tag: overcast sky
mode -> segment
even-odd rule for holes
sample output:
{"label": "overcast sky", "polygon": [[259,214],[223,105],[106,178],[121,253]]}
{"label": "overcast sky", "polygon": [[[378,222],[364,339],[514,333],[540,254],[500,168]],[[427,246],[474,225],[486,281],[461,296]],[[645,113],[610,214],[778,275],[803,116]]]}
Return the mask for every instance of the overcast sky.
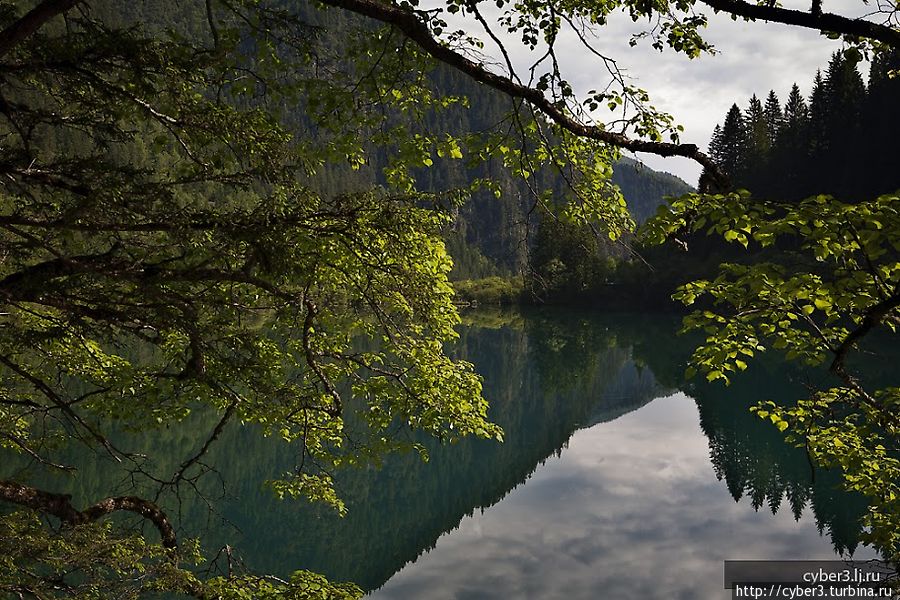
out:
{"label": "overcast sky", "polygon": [[[723,15],[712,15],[707,37],[720,52],[714,56],[703,56],[694,60],[687,60],[673,52],[658,53],[644,44],[640,51],[622,52],[622,62],[627,62],[642,87],[650,92],[656,106],[674,115],[677,121],[686,128],[681,141],[696,143],[705,150],[715,124],[722,122],[729,107],[736,102],[743,108],[751,95],[755,93],[763,100],[770,89],[775,90],[783,104],[792,84],[796,81],[805,97],[809,95],[816,69],[825,67],[832,53],[841,47],[840,42],[828,39],[814,31],[779,24],[735,22]],[[700,168],[694,161],[677,158],[664,159],[650,155],[638,157],[655,169],[675,173],[692,184],[696,183]]]}
{"label": "overcast sky", "polygon": [[[808,97],[815,70],[826,66],[831,53],[842,48],[839,41],[829,40],[815,31],[765,22],[735,22],[723,14],[715,15],[709,11],[710,23],[703,36],[719,51],[715,56],[704,55],[692,61],[670,49],[659,53],[646,39],[633,48],[628,45],[631,34],[641,31],[647,23],[635,23],[626,15],[615,15],[610,24],[600,29],[594,44],[597,49],[614,59],[633,79],[633,84],[649,91],[653,105],[672,114],[685,129],[681,141],[695,143],[705,150],[715,124],[721,122],[732,103],[737,102],[743,108],[753,92],[763,99],[770,89],[775,90],[783,104],[793,82],[798,82],[804,95]],[[610,79],[600,60],[580,45],[575,35],[562,36],[557,49],[564,75],[581,96],[591,89],[602,89]],[[653,168],[674,173],[694,185],[701,168],[691,160],[676,158],[662,158],[642,154],[637,157]],[[518,68],[530,64],[535,58],[508,36],[503,39]],[[484,52],[500,56],[487,44]]]}

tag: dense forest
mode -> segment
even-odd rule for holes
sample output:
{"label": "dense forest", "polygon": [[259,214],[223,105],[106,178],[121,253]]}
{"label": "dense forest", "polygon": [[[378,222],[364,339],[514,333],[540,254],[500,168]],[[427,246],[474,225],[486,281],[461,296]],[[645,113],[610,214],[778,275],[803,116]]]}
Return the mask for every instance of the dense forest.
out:
{"label": "dense forest", "polygon": [[[524,273],[519,291],[538,301],[588,301],[596,308],[656,306],[672,298],[699,307],[684,324],[705,331],[691,356],[691,370],[725,383],[761,354],[817,366],[826,374],[795,402],[755,404],[774,437],[803,447],[809,465],[834,468],[847,488],[869,503],[860,523],[862,542],[900,564],[900,388],[866,378],[855,360],[869,334],[892,335],[900,318],[900,201],[895,194],[870,197],[896,185],[896,79],[887,78],[900,37],[894,12],[882,23],[862,19],[739,0],[496,2],[503,16],[481,14],[478,1],[448,0],[432,11],[403,0],[181,0],[0,0],[0,524],[0,596],[17,598],[134,599],[171,595],[209,600],[359,599],[363,590],[301,569],[283,578],[234,567],[227,540],[218,556],[185,535],[181,511],[187,497],[214,513],[212,488],[229,493],[211,459],[235,431],[284,444],[286,467],[248,483],[278,498],[307,500],[345,514],[336,474],[345,469],[370,470],[404,452],[420,458],[431,444],[503,441],[505,431],[491,419],[482,376],[451,349],[461,323],[457,278]],[[816,85],[806,111],[799,89],[783,110],[773,93],[765,129],[766,108],[756,101],[746,116],[739,109],[717,134],[711,156],[679,138],[680,127],[584,38],[581,49],[598,64],[598,89],[578,98],[559,66],[561,27],[584,33],[602,28],[613,10],[654,27],[645,33],[653,47],[695,58],[714,51],[701,34],[708,23],[702,6],[744,18],[786,23],[841,36],[846,47]],[[713,466],[735,494],[777,507],[789,487],[756,468],[752,483],[736,470],[746,453],[720,451],[715,441]],[[689,158],[706,169],[698,190],[620,158],[628,151]],[[614,374],[585,361],[583,383],[565,368],[538,383],[560,389],[576,383],[584,402]],[[783,197],[769,198],[763,184],[741,178],[782,172],[781,154],[805,166]],[[572,422],[605,418],[571,403],[544,437],[565,440]],[[541,59],[518,74],[495,31]],[[868,87],[856,72],[854,51],[874,57]],[[487,494],[493,499],[532,470],[527,464]],[[606,343],[600,330],[577,354],[586,361]],[[535,330],[533,346],[560,342],[549,327]],[[709,416],[701,425],[717,441],[731,437]],[[464,18],[470,31],[451,31],[443,13]],[[506,66],[485,55],[485,41],[497,44]],[[808,497],[798,484],[787,499],[798,508]],[[551,453],[550,444],[530,449],[537,461]],[[569,368],[576,358],[558,354],[549,360]],[[632,228],[656,208],[638,238]],[[539,372],[507,356],[514,369]],[[51,473],[60,486],[40,487]],[[776,456],[750,447],[746,455]]]}
{"label": "dense forest", "polygon": [[[900,189],[900,171],[897,167],[896,141],[900,135],[900,120],[888,116],[900,103],[900,78],[890,76],[898,63],[897,54],[878,55],[870,64],[868,84],[864,84],[854,53],[834,52],[825,72],[816,73],[808,100],[795,83],[783,104],[773,89],[763,101],[754,94],[743,111],[736,103],[727,113],[723,123],[714,128],[708,154],[729,177],[735,187],[748,189],[757,198],[794,202],[819,194],[828,194],[846,202],[855,203]],[[690,280],[715,276],[721,262],[797,261],[789,246],[764,251],[754,243],[749,254],[723,239],[687,232],[661,246],[642,244],[641,238],[629,239],[629,249],[607,243],[590,228],[552,220],[542,221],[531,249],[528,284],[516,296],[501,288],[505,300],[590,304],[605,307],[621,307],[635,304],[676,311],[682,307],[670,300],[671,291]],[[498,295],[496,288],[485,287],[480,296],[486,300]],[[688,192],[673,185],[668,196],[677,196]]]}
{"label": "dense forest", "polygon": [[764,101],[754,94],[743,110],[735,103],[713,133],[709,148],[710,155],[731,178],[736,186],[748,189],[757,196],[793,200],[826,193],[848,202],[868,199],[900,188],[900,176],[896,156],[896,146],[900,131],[900,122],[893,113],[900,104],[900,79],[889,74],[900,65],[900,54],[878,55],[871,61],[867,85],[859,73],[859,56],[853,53],[836,52],[832,57],[824,73],[817,71],[808,98],[794,83],[783,105],[774,90],[770,90]]}
{"label": "dense forest", "polygon": [[[512,212],[489,193],[476,195],[458,211],[446,239],[449,251],[454,260],[454,269],[450,276],[456,280],[476,279],[494,276],[515,277],[545,273],[548,260],[573,260],[575,255],[594,256],[597,260],[591,269],[600,273],[595,266],[624,255],[621,248],[614,248],[598,239],[597,233],[571,222],[562,222],[549,210],[536,210],[529,216],[530,201],[527,186],[521,185],[515,190],[522,201],[519,211]],[[639,224],[650,217],[668,196],[677,196],[693,190],[688,184],[674,175],[656,171],[631,158],[623,157],[614,164],[611,181],[619,188],[633,219]],[[588,275],[582,266],[574,266],[574,271],[564,274],[568,280]],[[483,103],[490,94],[480,89],[473,97]],[[561,182],[551,174],[546,179],[559,189]]]}
{"label": "dense forest", "polygon": [[[556,255],[588,252],[603,262],[613,256],[622,256],[622,250],[596,241],[597,232],[588,232],[573,221],[561,222],[557,213],[566,195],[565,174],[554,168],[542,168],[528,181],[516,176],[497,158],[480,164],[436,156],[428,167],[417,171],[418,182],[423,191],[464,190],[474,181],[490,181],[490,189],[477,189],[467,193],[465,203],[442,205],[452,216],[442,235],[454,263],[451,280],[464,280],[494,276],[515,277],[542,272],[546,254]],[[453,135],[477,137],[498,127],[508,128],[514,106],[508,96],[475,83],[449,67],[439,67],[428,74],[428,81],[438,96],[466,97],[466,102],[452,105],[443,110],[425,112],[404,123],[406,127],[430,131],[434,136]],[[610,180],[620,191],[634,220],[642,223],[670,196],[678,196],[693,189],[675,175],[656,171],[624,155],[614,163]],[[355,170],[340,162],[323,165],[315,174],[316,188],[324,195],[364,189],[368,186],[388,184],[383,171],[392,164],[391,148],[373,146],[366,149],[366,163]],[[568,239],[565,248],[548,245],[552,239],[546,235],[551,230]],[[553,191],[549,199],[540,199],[534,190]],[[580,271],[565,274],[570,279],[584,275],[584,268]],[[288,112],[288,118],[302,121],[302,114]]]}

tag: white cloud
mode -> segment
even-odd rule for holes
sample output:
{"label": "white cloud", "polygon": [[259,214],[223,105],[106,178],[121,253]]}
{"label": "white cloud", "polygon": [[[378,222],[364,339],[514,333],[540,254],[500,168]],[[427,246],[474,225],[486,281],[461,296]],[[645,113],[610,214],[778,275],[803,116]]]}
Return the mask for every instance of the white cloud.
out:
{"label": "white cloud", "polygon": [[[773,88],[784,102],[792,83],[797,82],[807,96],[816,69],[825,67],[832,52],[840,49],[840,42],[828,39],[812,30],[772,23],[735,21],[723,14],[709,12],[709,26],[703,35],[719,52],[713,56],[705,55],[693,60],[670,50],[658,52],[646,39],[633,48],[628,43],[632,35],[645,28],[647,23],[635,23],[625,14],[614,14],[608,24],[598,29],[593,44],[600,52],[616,60],[618,65],[633,79],[634,84],[648,91],[655,106],[673,115],[686,128],[681,141],[697,144],[705,149],[714,125],[721,121],[733,102],[743,106],[754,92],[762,98]],[[601,60],[582,46],[573,31],[559,37],[557,49],[562,72],[581,96],[589,90],[603,88],[610,80]],[[655,169],[672,172],[691,183],[696,182],[701,167],[691,160],[640,155],[639,158]],[[542,52],[531,53],[512,36],[500,34],[517,70],[525,75],[527,68]],[[472,22],[450,18],[451,28],[463,27],[484,40],[483,32],[472,27]],[[489,42],[484,52],[500,63],[502,56]],[[500,13],[484,4],[482,9],[490,22]],[[802,8],[804,3],[794,3],[794,8]]]}
{"label": "white cloud", "polygon": [[[778,24],[735,22],[722,15],[712,15],[707,37],[719,51],[717,55],[689,61],[671,54],[655,62],[644,55],[637,60],[646,88],[657,95],[659,107],[673,114],[686,129],[683,141],[697,144],[705,149],[714,125],[722,121],[729,107],[735,102],[743,108],[752,93],[764,99],[770,89],[775,90],[783,104],[792,84],[796,81],[805,95],[809,94],[816,69],[825,67],[831,54],[840,48],[840,43],[826,38],[813,31]],[[682,159],[664,159],[641,155],[641,159],[654,168],[673,172],[692,183],[696,182],[700,169],[696,163]]]}

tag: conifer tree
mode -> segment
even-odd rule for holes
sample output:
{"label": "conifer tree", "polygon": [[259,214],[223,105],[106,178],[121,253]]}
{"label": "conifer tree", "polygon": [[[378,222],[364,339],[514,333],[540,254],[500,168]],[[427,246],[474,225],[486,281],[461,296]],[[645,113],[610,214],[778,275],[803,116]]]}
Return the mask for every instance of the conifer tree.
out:
{"label": "conifer tree", "polygon": [[722,164],[723,154],[722,156],[723,148],[723,136],[721,124],[716,124],[708,148],[708,152],[712,159],[718,164]]}
{"label": "conifer tree", "polygon": [[782,144],[785,136],[798,131],[804,128],[808,125],[809,115],[809,108],[802,94],[798,85],[794,83],[791,90],[784,108],[782,126],[779,130],[779,134],[777,138],[777,144]]}
{"label": "conifer tree", "polygon": [[890,71],[900,69],[900,51],[889,54],[877,56],[872,62],[869,75],[868,91],[861,120],[863,134],[868,150],[866,154],[867,162],[864,181],[869,185],[865,195],[872,196],[890,190],[898,185],[897,150],[897,141],[900,137],[900,121],[896,118],[885,119],[884,115],[895,114],[900,101],[900,77],[890,77]]}
{"label": "conifer tree", "polygon": [[830,99],[820,70],[817,70],[814,80],[809,102],[809,147],[810,157],[813,161],[820,160],[827,152],[829,148],[829,134],[828,130],[830,110],[828,106]]}
{"label": "conifer tree", "polygon": [[809,160],[809,109],[798,85],[794,83],[791,90],[784,108],[783,120],[777,136],[773,153],[774,157],[775,167],[779,172],[782,182],[782,191],[787,199],[795,199],[802,195],[801,186]]}
{"label": "conifer tree", "polygon": [[852,52],[833,53],[826,71],[817,70],[808,103],[795,82],[782,109],[774,90],[770,90],[763,105],[754,94],[743,116],[745,144],[742,167],[735,158],[741,153],[732,148],[737,134],[733,115],[731,127],[717,126],[709,146],[710,156],[716,163],[730,172],[734,183],[751,190],[757,196],[795,200],[821,193],[833,195],[845,202],[856,202],[896,190],[900,183],[900,175],[896,167],[896,141],[900,136],[900,120],[884,118],[900,104],[900,79],[890,76],[900,65],[900,52],[882,53],[873,57],[867,89],[857,67],[856,57]]}
{"label": "conifer tree", "polygon": [[865,157],[860,152],[847,151],[856,148],[860,137],[860,118],[865,95],[865,86],[854,62],[847,59],[843,53],[835,53],[830,60],[824,81],[824,90],[827,99],[823,116],[825,151],[819,158],[823,176],[822,181],[833,194],[844,199],[849,199],[857,193],[856,187],[860,170],[864,168]]}
{"label": "conifer tree", "polygon": [[745,118],[748,140],[748,146],[746,156],[746,177],[745,186],[758,192],[766,169],[770,147],[766,116],[761,102],[755,94],[750,99]]}
{"label": "conifer tree", "polygon": [[765,103],[764,112],[770,149],[775,146],[778,134],[783,122],[783,115],[780,102],[774,90],[770,90]]}
{"label": "conifer tree", "polygon": [[727,114],[721,130],[720,151],[720,160],[719,165],[726,174],[731,178],[734,185],[740,186],[744,184],[747,171],[746,162],[749,138],[746,124],[742,113],[737,104],[733,104]]}
{"label": "conifer tree", "polygon": [[746,159],[748,137],[744,117],[737,105],[733,104],[726,116],[723,126],[722,137],[722,167],[733,179],[735,183],[742,181],[746,170]]}

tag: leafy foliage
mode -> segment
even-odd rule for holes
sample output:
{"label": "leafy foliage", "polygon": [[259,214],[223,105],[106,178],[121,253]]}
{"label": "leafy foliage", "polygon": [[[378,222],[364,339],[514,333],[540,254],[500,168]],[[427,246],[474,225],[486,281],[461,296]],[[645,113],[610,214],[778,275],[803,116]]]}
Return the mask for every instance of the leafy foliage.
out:
{"label": "leafy foliage", "polygon": [[[178,567],[162,548],[146,541],[143,536],[117,534],[111,524],[89,524],[48,534],[46,527],[37,514],[25,510],[0,516],[0,547],[3,551],[0,560],[0,589],[5,595],[44,598],[74,598],[80,600],[109,597],[128,599],[138,598],[144,593],[162,589],[186,589],[196,581],[191,573]],[[189,564],[200,559],[195,543],[183,543],[179,559]]]}
{"label": "leafy foliage", "polygon": [[[464,361],[454,361],[442,351],[458,321],[447,276],[452,266],[440,238],[449,210],[474,191],[509,192],[485,175],[452,190],[421,190],[422,174],[442,161],[500,165],[527,186],[535,203],[617,241],[632,223],[610,174],[619,148],[690,157],[716,169],[694,145],[678,143],[680,128],[600,53],[611,82],[581,102],[559,70],[555,49],[562,24],[603,25],[614,10],[656,23],[645,37],[692,58],[713,50],[699,34],[707,19],[690,0],[566,2],[560,14],[549,4],[499,2],[500,25],[529,48],[547,50],[532,68],[532,87],[518,84],[510,61],[507,79],[462,55],[481,50],[482,41],[448,27],[441,13],[461,13],[486,26],[477,4],[451,0],[438,10],[417,10],[415,2],[381,3],[364,0],[327,0],[323,2],[395,26],[382,28],[322,6],[253,0],[118,3],[97,1],[45,0],[35,3],[0,1],[0,115],[2,190],[0,194],[0,435],[4,452],[26,454],[39,469],[71,471],[58,450],[77,443],[111,458],[129,481],[153,484],[158,492],[151,498],[110,497],[77,511],[67,495],[42,492],[18,482],[0,482],[2,499],[20,507],[3,525],[32,539],[36,571],[12,570],[7,590],[25,585],[55,593],[84,584],[88,596],[141,595],[151,586],[200,597],[352,597],[359,591],[300,572],[289,583],[241,574],[201,578],[180,567],[175,539],[158,506],[210,472],[202,457],[230,423],[252,424],[297,448],[296,468],[268,485],[278,494],[343,506],[333,487],[333,468],[376,461],[385,451],[417,447],[397,435],[409,427],[449,441],[468,434],[498,440],[502,431],[487,420],[480,379]],[[436,58],[517,99],[509,117],[471,135],[423,129],[424,116],[466,105],[464,97],[434,93],[427,76]],[[173,472],[157,470],[152,461],[115,441],[115,430],[144,432],[182,426],[199,409],[220,417]],[[159,546],[97,523],[119,509],[135,512],[154,523],[164,538]],[[856,52],[893,41],[891,22],[866,27],[837,20]],[[841,306],[839,286],[831,289],[831,307],[865,323],[864,303]],[[564,190],[541,189],[534,183],[546,168],[564,175]],[[61,529],[37,528],[25,508],[57,517]],[[101,554],[96,571],[85,571],[77,556],[83,545]],[[746,245],[756,230],[742,221],[723,233]],[[121,566],[91,541],[122,545]],[[386,159],[373,178],[367,171],[376,148]],[[801,353],[809,341],[784,330],[783,337]],[[825,240],[822,260],[835,260],[839,243]],[[138,584],[128,579],[141,568],[153,573]],[[609,124],[592,114],[602,108],[615,113]],[[812,304],[830,326],[828,307]],[[527,114],[520,99],[547,117]],[[737,2],[733,14],[746,16],[746,5]],[[894,278],[896,269],[872,276]],[[25,560],[12,549],[14,566]]]}
{"label": "leafy foliage", "polygon": [[898,489],[900,478],[900,427],[897,388],[868,389],[849,361],[866,336],[879,329],[896,335],[900,309],[900,198],[894,194],[848,206],[823,195],[795,203],[753,202],[745,192],[727,195],[683,197],[648,227],[648,235],[658,240],[676,231],[707,231],[735,244],[770,246],[789,240],[796,246],[781,263],[761,262],[749,265],[723,264],[716,279],[694,281],[682,287],[674,296],[686,305],[702,303],[708,306],[685,319],[686,329],[704,329],[708,337],[693,355],[692,364],[710,380],[729,382],[729,374],[745,369],[749,360],[767,349],[783,350],[786,358],[817,365],[830,361],[829,370],[842,384],[816,391],[793,407],[783,402],[761,403],[755,413],[790,434],[789,439],[804,447],[818,464],[842,469],[846,486],[867,496],[871,504],[866,518],[867,540],[895,561],[900,551]]}
{"label": "leafy foliage", "polygon": [[[0,199],[2,324],[0,328],[0,437],[4,451],[29,455],[39,468],[72,470],[57,459],[70,444],[82,444],[113,458],[131,481],[155,486],[155,496],[126,504],[151,515],[211,470],[202,457],[231,421],[253,426],[296,446],[296,468],[268,484],[280,496],[302,497],[341,508],[330,470],[377,459],[385,452],[413,446],[396,433],[410,427],[449,441],[468,435],[499,439],[502,431],[487,420],[481,382],[468,363],[452,360],[442,350],[459,322],[447,276],[452,266],[440,237],[448,217],[432,208],[435,198],[412,191],[413,171],[434,152],[458,161],[462,152],[454,138],[410,135],[398,115],[446,108],[456,100],[433,97],[418,74],[398,81],[399,61],[418,61],[413,51],[381,60],[364,49],[384,41],[375,33],[343,48],[354,61],[336,60],[333,41],[317,37],[318,25],[275,8],[249,3],[227,4],[208,26],[199,2],[187,20],[168,29],[145,27],[131,20],[135,11],[103,4],[67,15],[66,27],[48,26],[18,44],[4,64],[1,168],[6,176]],[[176,550],[126,535],[97,521],[122,499],[108,498],[79,513],[59,496],[46,496],[18,485],[3,485],[3,499],[60,517],[64,525],[60,537],[28,521],[39,566],[32,577],[20,569],[10,570],[5,589],[79,586],[91,597],[138,596],[154,586],[202,597],[338,598],[358,595],[354,586],[334,586],[302,572],[286,584],[251,576],[197,579],[175,565]],[[159,471],[152,461],[116,441],[115,432],[186,427],[189,414],[206,409],[221,415],[213,430],[195,435],[195,447],[174,471]],[[373,141],[396,152],[384,175],[390,187],[329,194],[316,190],[311,174],[327,160],[341,160],[350,169],[364,160],[365,132],[376,130]],[[86,571],[74,554],[88,536],[97,535],[97,569]],[[282,119],[273,103],[303,100],[302,118]],[[21,16],[22,6],[5,4],[4,27]],[[7,555],[19,564],[30,549],[19,545]],[[148,571],[139,583],[126,583],[135,569]],[[317,128],[317,135],[294,135],[302,126]],[[347,78],[357,68],[366,75]]]}
{"label": "leafy foliage", "polygon": [[454,285],[458,298],[463,301],[478,304],[511,304],[516,303],[523,297],[524,289],[521,278],[504,278],[496,276],[486,278],[456,282]]}

